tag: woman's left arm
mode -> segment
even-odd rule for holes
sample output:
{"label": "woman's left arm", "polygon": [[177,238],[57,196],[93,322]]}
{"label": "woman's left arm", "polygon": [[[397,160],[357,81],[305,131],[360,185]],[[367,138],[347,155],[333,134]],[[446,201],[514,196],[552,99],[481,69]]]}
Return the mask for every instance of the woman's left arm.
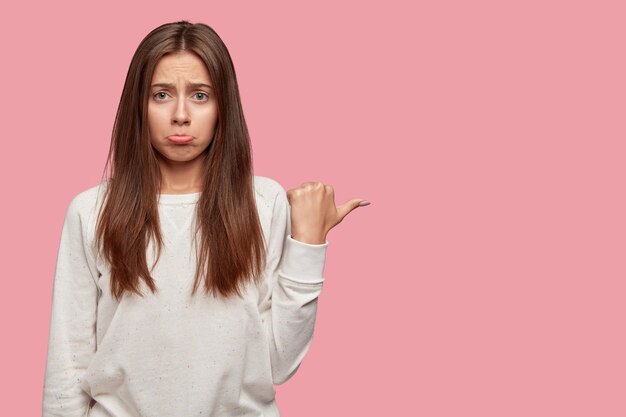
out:
{"label": "woman's left arm", "polygon": [[317,300],[324,282],[323,272],[328,244],[325,237],[330,229],[337,224],[363,200],[354,199],[339,207],[335,207],[332,187],[317,183],[305,183],[299,188],[285,192],[281,185],[275,200],[271,226],[267,267],[266,271],[269,291],[260,306],[261,316],[269,337],[273,384],[283,384],[296,372],[308,350],[312,340],[317,308]]}

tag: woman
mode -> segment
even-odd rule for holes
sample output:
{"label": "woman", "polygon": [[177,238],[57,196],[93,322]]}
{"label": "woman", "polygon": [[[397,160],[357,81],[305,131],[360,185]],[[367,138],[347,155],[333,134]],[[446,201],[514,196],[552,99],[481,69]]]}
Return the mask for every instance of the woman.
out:
{"label": "woman", "polygon": [[43,399],[43,416],[129,417],[134,416],[279,416],[273,384],[282,384],[296,372],[312,341],[318,296],[322,290],[328,231],[359,205],[370,204],[357,198],[335,207],[332,186],[312,181],[287,192],[276,180],[252,174],[250,142],[242,110],[234,68],[228,52],[218,35],[207,25],[182,21],[156,27],[141,43],[132,59],[117,113],[107,165],[112,167],[111,177],[75,196],[68,206],[61,237],[53,289],[52,310]]}

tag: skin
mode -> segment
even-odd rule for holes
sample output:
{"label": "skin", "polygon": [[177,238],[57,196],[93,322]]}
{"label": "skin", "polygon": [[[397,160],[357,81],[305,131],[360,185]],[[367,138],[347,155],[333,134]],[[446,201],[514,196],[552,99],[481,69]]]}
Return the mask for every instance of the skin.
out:
{"label": "skin", "polygon": [[[200,83],[212,86],[208,71],[202,60],[193,53],[185,51],[181,53],[169,54],[160,59],[156,66],[152,80],[148,109],[148,123],[151,142],[155,150],[162,175],[162,194],[181,194],[202,191],[203,153],[212,141],[218,118],[217,102],[210,87],[190,87],[189,83]],[[182,145],[171,143],[166,137],[176,134],[185,134],[193,137],[192,142]],[[171,83],[172,87],[154,86],[158,83]]]}
{"label": "skin", "polygon": [[287,196],[291,209],[291,235],[293,239],[310,244],[325,244],[328,232],[345,218],[351,212],[358,207],[369,205],[368,201],[358,198],[351,199],[336,207],[334,200],[334,190],[332,186],[321,182],[306,182],[296,188],[287,190]]}
{"label": "skin", "polygon": [[[212,85],[208,71],[202,60],[192,52],[184,51],[164,56],[158,62],[152,79],[148,111],[148,122],[151,143],[155,150],[162,175],[162,194],[181,194],[202,191],[203,153],[210,144],[214,134],[218,118],[217,103],[210,86]],[[334,203],[334,191],[332,186],[318,182],[306,182],[295,188],[286,191],[291,209],[291,238],[309,244],[324,244],[329,231],[343,220],[353,209],[370,203],[362,199],[354,198],[338,206]],[[185,134],[193,137],[192,142],[182,145],[173,144],[166,137],[176,134]],[[199,83],[208,85],[200,87],[190,87],[190,83]],[[154,85],[160,83],[172,84],[168,87]]]}

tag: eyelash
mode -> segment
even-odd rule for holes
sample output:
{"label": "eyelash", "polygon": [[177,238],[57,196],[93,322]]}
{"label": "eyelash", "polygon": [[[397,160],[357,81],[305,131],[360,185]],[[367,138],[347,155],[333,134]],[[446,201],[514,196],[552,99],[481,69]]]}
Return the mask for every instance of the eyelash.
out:
{"label": "eyelash", "polygon": [[[167,94],[164,92],[158,92],[154,94],[153,93],[153,98],[157,101],[162,101],[160,100],[159,100],[155,97],[159,94]],[[209,95],[203,92],[197,92],[199,93],[195,93],[195,95],[200,94],[204,95],[207,98],[204,100],[200,100],[203,101],[208,100],[209,96]]]}

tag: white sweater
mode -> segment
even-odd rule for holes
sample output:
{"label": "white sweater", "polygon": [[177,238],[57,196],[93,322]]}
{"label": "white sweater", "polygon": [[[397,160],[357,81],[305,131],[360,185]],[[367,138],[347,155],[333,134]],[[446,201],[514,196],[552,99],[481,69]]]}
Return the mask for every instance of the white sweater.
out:
{"label": "white sweater", "polygon": [[[243,299],[235,297],[225,300],[205,295],[201,286],[193,299],[191,293],[197,258],[191,240],[195,219],[195,206],[201,193],[159,195],[159,214],[165,245],[159,261],[152,273],[159,291],[155,295],[142,283],[144,298],[126,293],[119,303],[110,295],[110,269],[93,244],[97,212],[107,180],[76,195],[68,206],[61,236],[53,287],[51,320],[43,392],[43,417],[140,417],[279,416],[273,385],[284,383],[296,372],[312,341],[318,299],[323,285],[327,244],[306,244],[290,237],[290,209],[284,188],[276,181],[266,177],[254,176],[256,202],[267,246],[267,265],[260,284],[248,283]],[[148,267],[152,265],[156,252],[151,244],[147,251]],[[89,409],[91,398],[97,402]]]}

